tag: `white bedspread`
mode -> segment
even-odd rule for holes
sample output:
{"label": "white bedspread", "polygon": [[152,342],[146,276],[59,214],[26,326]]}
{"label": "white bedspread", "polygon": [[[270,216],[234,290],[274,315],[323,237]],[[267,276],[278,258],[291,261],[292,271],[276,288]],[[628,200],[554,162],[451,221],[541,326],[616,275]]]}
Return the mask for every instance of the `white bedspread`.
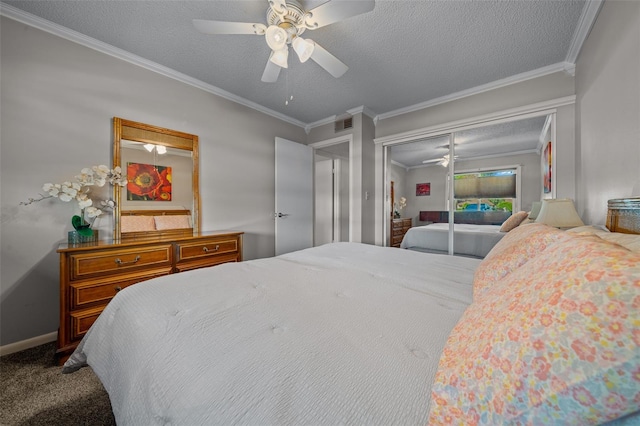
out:
{"label": "white bedspread", "polygon": [[[506,233],[499,231],[501,226],[495,225],[454,224],[454,253],[459,255],[474,256],[480,258],[484,258],[495,245]],[[434,223],[428,225],[410,228],[405,235],[400,247],[410,249],[428,252],[435,252],[448,253],[448,237],[449,223]]]}
{"label": "white bedspread", "polygon": [[87,363],[96,372],[109,394],[118,425],[306,424],[380,424],[425,425],[429,409],[430,389],[445,340],[472,298],[471,283],[478,259],[434,255],[354,243],[336,243],[272,258],[222,265],[158,278],[126,288],[111,301],[64,367],[68,373]]}

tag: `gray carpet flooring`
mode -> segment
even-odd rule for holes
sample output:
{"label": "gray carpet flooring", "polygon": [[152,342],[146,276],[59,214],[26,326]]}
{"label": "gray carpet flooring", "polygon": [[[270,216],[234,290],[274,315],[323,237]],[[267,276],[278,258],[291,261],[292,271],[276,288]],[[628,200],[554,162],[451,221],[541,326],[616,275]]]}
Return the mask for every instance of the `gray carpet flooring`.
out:
{"label": "gray carpet flooring", "polygon": [[56,365],[54,357],[56,343],[50,343],[20,352],[0,357],[0,426],[77,425],[116,425],[108,396],[102,385],[90,368],[84,368],[72,374],[62,374],[60,366]]}

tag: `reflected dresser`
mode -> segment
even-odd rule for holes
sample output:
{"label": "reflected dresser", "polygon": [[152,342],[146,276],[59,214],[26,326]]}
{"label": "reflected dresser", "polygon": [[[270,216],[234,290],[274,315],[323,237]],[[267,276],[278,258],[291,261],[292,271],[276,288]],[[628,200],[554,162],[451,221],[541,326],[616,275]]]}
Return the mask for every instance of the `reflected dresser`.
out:
{"label": "reflected dresser", "polygon": [[400,247],[402,241],[404,236],[408,230],[412,227],[412,218],[401,218],[397,219],[392,219],[391,228],[391,247]]}

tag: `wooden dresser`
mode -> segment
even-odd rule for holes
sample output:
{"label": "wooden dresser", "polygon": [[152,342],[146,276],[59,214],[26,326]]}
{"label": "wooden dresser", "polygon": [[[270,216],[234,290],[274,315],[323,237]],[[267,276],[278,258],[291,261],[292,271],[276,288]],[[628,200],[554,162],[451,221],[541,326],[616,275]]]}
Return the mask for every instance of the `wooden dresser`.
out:
{"label": "wooden dresser", "polygon": [[400,245],[406,232],[412,227],[412,218],[401,218],[399,219],[392,219],[391,224],[391,247],[400,247]]}
{"label": "wooden dresser", "polygon": [[166,239],[159,238],[121,241],[101,241],[97,243],[73,245],[61,244],[57,251],[60,255],[60,321],[56,354],[60,363],[65,361],[111,299],[121,290],[131,285],[156,277],[229,262],[238,262],[242,260],[242,232],[219,231],[221,232],[206,232]]}

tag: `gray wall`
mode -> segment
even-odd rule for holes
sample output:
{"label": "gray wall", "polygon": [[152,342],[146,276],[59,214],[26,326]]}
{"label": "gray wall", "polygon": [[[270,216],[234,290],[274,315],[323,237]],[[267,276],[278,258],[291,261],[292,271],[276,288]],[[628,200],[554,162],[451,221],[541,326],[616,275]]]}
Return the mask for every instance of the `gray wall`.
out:
{"label": "gray wall", "polygon": [[640,196],[640,1],[606,1],[592,30],[583,47],[577,62],[576,71],[577,118],[576,129],[578,144],[577,156],[579,166],[577,170],[578,192],[578,211],[586,223],[604,224],[606,219],[607,203],[609,199]]}
{"label": "gray wall", "polygon": [[[306,134],[302,129],[209,93],[3,17],[1,23],[1,130],[0,137],[2,222],[1,227],[1,267],[0,344],[4,345],[56,331],[58,326],[58,257],[55,250],[71,228],[70,217],[78,213],[77,204],[52,200],[21,207],[19,202],[38,195],[44,182],[62,182],[78,174],[81,168],[99,164],[111,165],[112,145],[112,117],[116,116],[198,135],[200,139],[202,226],[203,230],[234,229],[245,231],[244,259],[267,257],[274,255],[274,140],[276,136],[292,140],[306,141]],[[100,221],[105,230],[111,228],[110,217]]]}
{"label": "gray wall", "polygon": [[351,134],[353,150],[352,154],[353,162],[351,166],[353,170],[353,180],[350,195],[352,203],[351,220],[352,227],[350,231],[352,236],[351,241],[375,244],[375,230],[376,210],[380,204],[376,201],[375,170],[375,146],[373,141],[376,129],[372,119],[363,113],[353,114],[353,128],[341,131],[335,132],[333,122],[311,129],[307,139],[308,144],[332,139]]}

